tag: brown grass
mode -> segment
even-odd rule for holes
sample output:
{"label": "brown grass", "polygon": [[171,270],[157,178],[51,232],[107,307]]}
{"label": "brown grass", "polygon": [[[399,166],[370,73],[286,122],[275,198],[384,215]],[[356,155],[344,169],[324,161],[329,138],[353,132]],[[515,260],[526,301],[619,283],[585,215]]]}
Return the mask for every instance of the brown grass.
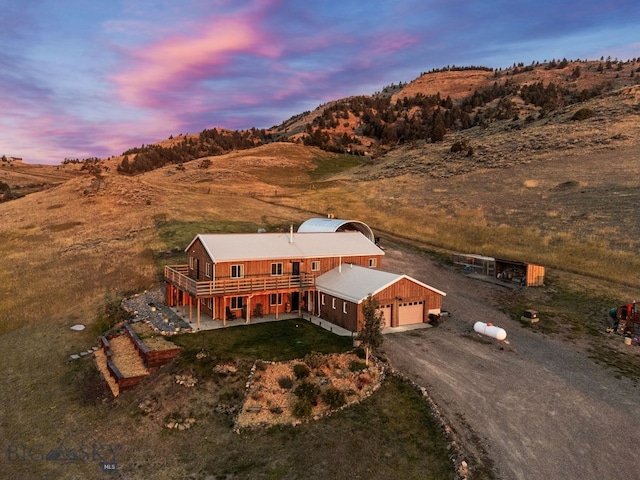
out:
{"label": "brown grass", "polygon": [[[249,222],[259,226],[298,224],[311,216],[330,214],[365,221],[383,236],[399,238],[423,248],[445,252],[468,251],[543,263],[567,286],[592,291],[606,288],[606,295],[626,303],[640,286],[640,224],[637,220],[637,207],[640,203],[640,167],[638,163],[637,92],[630,91],[588,102],[597,116],[582,122],[569,122],[573,108],[519,130],[510,129],[510,122],[496,122],[484,130],[474,129],[446,138],[442,144],[418,144],[397,150],[359,167],[340,168],[340,157],[293,144],[273,144],[254,150],[213,158],[213,165],[205,171],[198,168],[198,161],[187,163],[183,173],[171,166],[133,178],[115,174],[115,159],[101,182],[88,175],[75,173],[61,179],[57,170],[22,165],[21,176],[36,172],[40,181],[65,181],[56,187],[0,205],[0,372],[7,388],[0,389],[0,403],[4,407],[0,436],[10,442],[60,444],[122,443],[130,450],[122,454],[133,479],[161,475],[178,478],[186,473],[163,429],[155,423],[137,424],[135,414],[123,408],[114,413],[111,406],[82,407],[77,378],[88,375],[81,363],[67,364],[68,357],[98,343],[93,328],[77,333],[68,328],[77,322],[92,327],[105,298],[148,288],[160,281],[161,253],[168,248],[159,235],[159,224],[167,221],[179,229],[190,222],[214,225],[218,222]],[[96,476],[94,464],[57,465],[51,462],[11,465],[12,478],[87,478]],[[225,450],[225,444],[198,431],[198,451],[203,455]],[[472,158],[454,156],[448,149],[459,137],[467,139],[476,152]],[[8,166],[0,169],[0,181],[18,182]],[[202,411],[211,410],[204,395],[197,398]],[[314,168],[325,168],[325,175],[313,177]],[[158,459],[174,458],[172,465]],[[228,462],[243,462],[226,455]]]}

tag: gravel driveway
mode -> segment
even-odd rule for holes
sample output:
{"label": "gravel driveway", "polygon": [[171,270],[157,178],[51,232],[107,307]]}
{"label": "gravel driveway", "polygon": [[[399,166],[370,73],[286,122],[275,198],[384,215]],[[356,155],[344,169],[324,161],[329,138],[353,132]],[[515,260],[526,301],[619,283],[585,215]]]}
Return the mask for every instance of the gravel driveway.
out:
{"label": "gravel driveway", "polygon": [[[392,365],[418,384],[426,388],[467,452],[471,478],[487,478],[536,480],[577,479],[640,479],[640,388],[627,379],[618,379],[568,344],[520,326],[493,306],[501,287],[470,278],[422,257],[394,248],[387,248],[382,269],[410,275],[447,293],[442,306],[452,314],[435,328],[385,336],[383,348]],[[472,328],[475,321],[491,322],[507,330],[507,343],[480,336]]]}

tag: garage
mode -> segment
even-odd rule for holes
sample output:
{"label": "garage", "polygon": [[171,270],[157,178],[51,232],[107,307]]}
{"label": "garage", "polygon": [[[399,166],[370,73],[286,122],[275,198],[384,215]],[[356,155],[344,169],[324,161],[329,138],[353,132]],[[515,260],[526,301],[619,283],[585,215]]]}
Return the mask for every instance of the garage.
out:
{"label": "garage", "polygon": [[382,312],[383,314],[384,322],[384,326],[390,326],[391,324],[392,309],[392,305],[386,305],[378,308],[378,310]]}
{"label": "garage", "polygon": [[399,304],[398,311],[398,326],[409,325],[419,323],[423,323],[424,319],[424,301],[413,302],[403,303]]}
{"label": "garage", "polygon": [[325,302],[319,301],[319,316],[335,324],[354,332],[360,331],[364,323],[362,303],[370,296],[376,299],[383,315],[385,328],[390,328],[425,323],[429,321],[428,314],[440,312],[445,293],[408,276],[349,264],[334,269],[316,278],[316,287],[321,296],[324,296]]}

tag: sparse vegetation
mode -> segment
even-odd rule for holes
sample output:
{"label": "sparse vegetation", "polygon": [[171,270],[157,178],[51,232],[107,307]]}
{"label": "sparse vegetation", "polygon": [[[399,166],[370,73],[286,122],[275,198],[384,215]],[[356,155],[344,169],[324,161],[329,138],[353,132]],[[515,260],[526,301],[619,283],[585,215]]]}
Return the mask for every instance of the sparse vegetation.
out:
{"label": "sparse vegetation", "polygon": [[[433,419],[420,393],[391,377],[371,399],[323,421],[237,436],[231,432],[233,413],[242,400],[246,378],[256,359],[273,360],[303,359],[313,369],[310,353],[350,350],[351,341],[311,330],[309,322],[280,322],[277,333],[261,325],[173,338],[186,348],[170,372],[187,372],[200,380],[195,388],[186,389],[160,376],[149,388],[172,407],[150,400],[153,409],[141,416],[138,405],[153,393],[127,392],[116,404],[106,403],[91,362],[68,363],[69,355],[95,346],[97,334],[113,325],[112,307],[126,292],[141,291],[158,283],[163,264],[184,262],[184,249],[196,233],[277,231],[329,212],[367,222],[383,237],[441,255],[444,263],[451,251],[464,251],[535,262],[563,275],[541,291],[554,293],[543,300],[515,299],[507,310],[518,317],[524,307],[540,310],[539,331],[589,347],[589,355],[621,378],[639,378],[637,359],[600,342],[606,307],[634,297],[640,284],[639,225],[634,220],[638,203],[636,126],[637,104],[637,65],[626,66],[617,79],[618,62],[605,69],[604,58],[600,74],[597,63],[582,63],[578,76],[573,61],[563,70],[538,66],[491,72],[489,82],[450,99],[444,90],[438,99],[432,92],[367,103],[356,98],[312,127],[329,132],[353,153],[340,155],[295,143],[267,144],[258,149],[218,156],[206,170],[176,149],[176,167],[135,177],[114,174],[125,157],[104,161],[105,168],[92,174],[73,161],[53,168],[1,162],[2,194],[10,190],[15,200],[1,204],[0,241],[2,300],[0,307],[0,366],[10,388],[0,389],[0,403],[5,407],[0,437],[27,443],[33,434],[48,447],[58,446],[61,438],[88,444],[98,441],[122,444],[121,470],[149,478],[163,468],[173,479],[188,476],[302,476],[316,474],[340,478],[346,468],[356,476],[366,476],[373,467],[381,478],[394,478],[401,469],[405,478],[423,478],[426,470],[441,478],[452,478],[446,443],[435,426],[435,434],[424,434]],[[526,80],[531,71],[544,75],[571,75],[576,88],[555,80],[527,90],[527,104],[507,79]],[[200,415],[188,433],[156,429],[156,421],[187,418]],[[439,108],[447,129],[441,142],[433,144],[426,128]],[[76,478],[95,477],[94,465],[68,463],[63,474]],[[582,108],[597,112],[609,121],[566,122]],[[35,476],[60,477],[60,465],[42,461]],[[11,466],[15,478],[34,478],[33,465]],[[180,136],[171,140],[197,155],[198,140]],[[386,456],[369,465],[339,463],[345,458],[376,458],[381,450]],[[329,440],[340,457],[326,457],[315,444]],[[474,146],[472,160],[453,148],[454,140]],[[229,361],[238,367],[238,373],[215,373],[214,366]],[[82,333],[68,330],[76,322],[88,325]],[[190,451],[198,462],[186,462],[179,452]],[[129,169],[142,150],[127,154]],[[99,190],[90,187],[97,174],[102,178]],[[614,158],[615,168],[602,171]],[[242,458],[265,459],[250,464]],[[211,355],[196,358],[203,348]],[[403,114],[417,111],[415,120]],[[592,296],[606,286],[606,294]],[[583,286],[584,275],[593,283]]]}
{"label": "sparse vegetation", "polygon": [[571,118],[571,119],[575,121],[579,121],[587,119],[593,117],[595,113],[592,109],[588,108],[581,108],[575,112]]}

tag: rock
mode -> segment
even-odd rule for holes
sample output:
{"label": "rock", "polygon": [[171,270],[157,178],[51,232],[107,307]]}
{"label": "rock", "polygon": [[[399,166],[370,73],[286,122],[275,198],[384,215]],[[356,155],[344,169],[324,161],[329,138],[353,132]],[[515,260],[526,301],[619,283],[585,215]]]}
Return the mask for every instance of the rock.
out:
{"label": "rock", "polygon": [[81,331],[85,329],[85,326],[81,324],[77,324],[70,327],[70,329],[74,331]]}
{"label": "rock", "polygon": [[76,354],[73,354],[69,357],[73,360],[76,360],[80,358],[80,355]]}

